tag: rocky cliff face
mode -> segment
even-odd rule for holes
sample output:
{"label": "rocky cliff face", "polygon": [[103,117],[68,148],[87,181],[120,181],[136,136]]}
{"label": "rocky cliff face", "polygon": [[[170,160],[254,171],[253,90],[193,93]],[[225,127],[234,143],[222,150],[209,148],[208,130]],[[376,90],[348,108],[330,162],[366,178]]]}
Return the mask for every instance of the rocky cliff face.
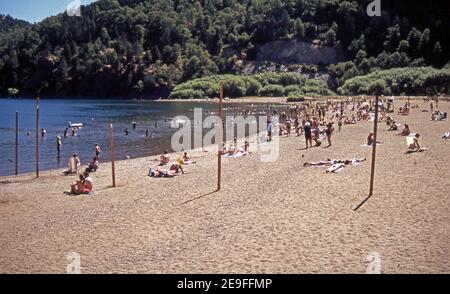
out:
{"label": "rocky cliff face", "polygon": [[322,47],[316,46],[307,42],[296,40],[278,40],[276,41],[270,42],[262,46],[258,49],[257,58],[257,62],[268,61],[283,64],[321,64],[325,65],[332,64],[345,60],[345,56],[342,48]]}

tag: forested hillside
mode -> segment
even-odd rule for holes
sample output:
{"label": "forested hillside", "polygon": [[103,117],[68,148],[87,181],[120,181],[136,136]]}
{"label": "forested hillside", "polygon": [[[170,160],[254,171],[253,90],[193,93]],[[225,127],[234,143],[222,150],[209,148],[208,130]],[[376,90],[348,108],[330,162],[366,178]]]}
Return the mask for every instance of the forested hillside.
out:
{"label": "forested hillside", "polygon": [[[366,13],[367,4],[372,1],[312,0],[100,0],[81,9],[81,18],[63,13],[32,25],[5,16],[0,17],[0,95],[32,96],[36,94],[52,97],[167,97],[174,87],[192,79],[221,74],[256,74],[261,71],[292,71],[323,80],[331,91],[351,92],[351,83],[365,81],[351,79],[378,71],[396,68],[430,66],[441,69],[450,59],[450,21],[448,3],[439,1],[382,1],[382,17],[369,17]],[[259,48],[271,41],[290,39],[302,40],[317,48],[326,47],[339,49],[344,52],[346,61],[327,66],[320,64],[292,64],[288,65],[255,63]],[[450,75],[447,70],[443,70],[438,83],[430,82],[431,88],[414,88],[414,92],[447,91]],[[406,88],[398,91],[410,92],[413,88]]]}

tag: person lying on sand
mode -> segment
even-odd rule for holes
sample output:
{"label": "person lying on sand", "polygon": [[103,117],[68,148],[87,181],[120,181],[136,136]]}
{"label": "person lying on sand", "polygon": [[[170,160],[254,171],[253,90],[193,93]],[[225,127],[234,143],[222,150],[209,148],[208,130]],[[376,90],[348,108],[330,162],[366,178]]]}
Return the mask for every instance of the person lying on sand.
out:
{"label": "person lying on sand", "polygon": [[170,163],[170,155],[169,155],[167,150],[166,149],[160,157],[160,164],[161,166],[166,165]]}
{"label": "person lying on sand", "polygon": [[450,139],[450,132],[446,132],[442,137],[442,139],[446,140],[449,139]]}
{"label": "person lying on sand", "polygon": [[150,168],[148,175],[148,176],[158,178],[163,178],[161,177],[168,178],[172,178],[176,176],[175,174],[169,173],[169,171],[164,171],[157,169]]}
{"label": "person lying on sand", "polygon": [[324,166],[322,165],[331,166],[336,164],[353,165],[354,165],[361,162],[366,161],[366,158],[354,158],[352,159],[339,160],[333,159],[328,159],[324,161],[314,162],[305,162],[304,165],[305,167],[318,166]]}

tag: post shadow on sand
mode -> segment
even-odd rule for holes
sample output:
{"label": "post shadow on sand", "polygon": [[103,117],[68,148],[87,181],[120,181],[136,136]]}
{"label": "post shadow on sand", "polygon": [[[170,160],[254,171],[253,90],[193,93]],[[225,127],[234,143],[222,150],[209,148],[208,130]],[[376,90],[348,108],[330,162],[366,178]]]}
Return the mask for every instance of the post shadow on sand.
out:
{"label": "post shadow on sand", "polygon": [[213,194],[217,192],[218,192],[217,188],[216,190],[202,195],[197,197],[183,202],[177,205],[178,206],[180,206],[194,201],[199,199]]}

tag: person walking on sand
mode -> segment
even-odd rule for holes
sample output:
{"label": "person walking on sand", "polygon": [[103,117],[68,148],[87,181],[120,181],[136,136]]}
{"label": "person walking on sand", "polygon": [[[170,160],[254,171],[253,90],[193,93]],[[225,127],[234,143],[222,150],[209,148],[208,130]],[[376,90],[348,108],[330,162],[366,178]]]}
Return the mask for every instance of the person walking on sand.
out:
{"label": "person walking on sand", "polygon": [[332,145],[331,140],[333,126],[331,122],[329,122],[326,127],[325,132],[327,139],[328,143],[328,147],[330,147]]}
{"label": "person walking on sand", "polygon": [[59,158],[60,156],[62,142],[61,141],[61,137],[58,135],[56,139],[57,154]]}
{"label": "person walking on sand", "polygon": [[[312,147],[312,129],[310,121],[307,121],[304,126],[304,132],[306,144],[306,149],[308,149],[310,147]],[[308,143],[309,143],[309,147],[308,148]]]}

